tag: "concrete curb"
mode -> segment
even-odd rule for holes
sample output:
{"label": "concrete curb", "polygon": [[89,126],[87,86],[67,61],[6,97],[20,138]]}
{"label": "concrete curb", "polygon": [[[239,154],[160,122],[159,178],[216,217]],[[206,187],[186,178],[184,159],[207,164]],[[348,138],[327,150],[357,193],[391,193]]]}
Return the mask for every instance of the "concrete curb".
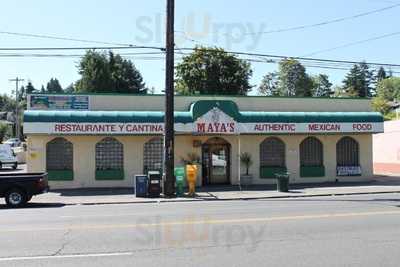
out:
{"label": "concrete curb", "polygon": [[[80,205],[84,206],[107,205],[112,205],[135,204],[153,204],[176,203],[180,203],[203,202],[209,202],[216,201],[214,202],[233,201],[241,201],[256,200],[279,199],[291,199],[302,198],[325,197],[345,196],[360,195],[365,195],[388,194],[400,194],[400,191],[378,191],[374,192],[360,192],[338,193],[326,193],[307,195],[296,195],[276,196],[256,197],[224,198],[220,199],[216,198],[210,199],[199,198],[189,199],[173,199],[169,200],[163,199],[139,201],[131,201],[109,202],[98,202],[76,203],[60,203],[66,206],[75,206]],[[32,204],[42,204],[36,202],[32,202]]]}

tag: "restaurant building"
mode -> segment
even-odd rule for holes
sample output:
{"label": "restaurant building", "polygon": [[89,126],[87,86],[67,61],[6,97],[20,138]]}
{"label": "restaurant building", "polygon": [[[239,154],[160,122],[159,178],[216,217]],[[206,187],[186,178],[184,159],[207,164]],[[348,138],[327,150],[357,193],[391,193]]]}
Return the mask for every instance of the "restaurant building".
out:
{"label": "restaurant building", "polygon": [[[250,154],[253,162],[249,170],[253,184],[274,184],[275,173],[289,171],[291,183],[367,180],[373,177],[373,149],[372,134],[383,132],[383,117],[378,113],[372,112],[370,100],[363,99],[305,98],[213,96],[175,96],[175,164],[180,167],[189,154],[196,155],[201,159],[198,185],[239,184],[246,168],[240,161],[240,155],[245,152]],[[163,168],[164,95],[52,95],[34,94],[28,96],[28,107],[24,114],[24,133],[27,137],[28,155],[28,171],[33,172],[47,171],[52,188],[131,187],[134,175]]]}

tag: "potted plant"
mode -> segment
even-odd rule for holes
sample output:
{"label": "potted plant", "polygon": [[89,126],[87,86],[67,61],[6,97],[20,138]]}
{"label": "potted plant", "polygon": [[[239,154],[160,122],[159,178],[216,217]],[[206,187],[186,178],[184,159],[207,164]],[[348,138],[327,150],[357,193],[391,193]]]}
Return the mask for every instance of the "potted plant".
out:
{"label": "potted plant", "polygon": [[249,170],[251,166],[253,163],[251,154],[246,152],[242,152],[244,153],[241,153],[240,158],[241,163],[246,167],[246,171],[245,174],[241,174],[241,184],[244,185],[250,185],[252,184],[252,180],[253,178],[251,174],[249,174]]}

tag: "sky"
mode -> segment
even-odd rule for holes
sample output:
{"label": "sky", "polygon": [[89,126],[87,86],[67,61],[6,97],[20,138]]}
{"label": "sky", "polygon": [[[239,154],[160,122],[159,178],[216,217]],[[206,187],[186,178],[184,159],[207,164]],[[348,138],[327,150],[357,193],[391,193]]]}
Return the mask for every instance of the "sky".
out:
{"label": "sky", "polygon": [[[350,16],[395,5],[400,2],[380,0],[329,0],[323,1],[307,0],[299,1],[291,0],[269,1],[261,0],[243,1],[221,0],[176,0],[176,47],[181,48],[192,47],[197,44],[217,46],[232,51],[290,56],[305,56],[316,52],[375,37],[398,32],[400,6],[376,13],[325,25],[289,31],[258,34],[275,30],[313,24]],[[114,43],[161,47],[165,45],[164,27],[166,0],[139,1],[135,0],[56,0],[3,0],[0,19],[0,32],[11,32],[72,38]],[[79,57],[84,51],[4,51],[0,52],[0,93],[10,94],[15,87],[15,83],[8,80],[18,77],[32,82],[37,89],[46,84],[52,77],[58,78],[62,86],[66,87],[80,78],[77,69]],[[400,62],[400,54],[398,50],[400,42],[400,33],[384,38],[314,54],[313,57],[326,59],[377,62],[396,64]],[[142,74],[146,85],[154,88],[159,94],[164,88],[165,61],[157,56],[130,55],[126,58],[131,59]],[[27,37],[0,33],[0,48],[37,47],[89,47],[106,45],[100,44]],[[257,87],[265,73],[276,70],[277,64],[252,62],[253,76],[250,83]],[[315,68],[307,67],[309,74],[327,73],[334,84],[340,84],[347,71]],[[6,57],[1,54],[65,54],[69,57]],[[114,52],[127,53],[147,52],[151,50],[117,50]]]}

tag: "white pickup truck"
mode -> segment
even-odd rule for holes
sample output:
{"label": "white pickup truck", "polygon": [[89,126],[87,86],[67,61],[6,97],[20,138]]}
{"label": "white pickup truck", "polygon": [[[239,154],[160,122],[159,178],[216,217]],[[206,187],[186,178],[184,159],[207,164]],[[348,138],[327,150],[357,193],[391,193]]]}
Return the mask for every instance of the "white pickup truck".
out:
{"label": "white pickup truck", "polygon": [[14,169],[17,169],[18,165],[18,162],[16,157],[10,145],[4,144],[0,144],[0,169],[2,169],[4,167],[10,167]]}

